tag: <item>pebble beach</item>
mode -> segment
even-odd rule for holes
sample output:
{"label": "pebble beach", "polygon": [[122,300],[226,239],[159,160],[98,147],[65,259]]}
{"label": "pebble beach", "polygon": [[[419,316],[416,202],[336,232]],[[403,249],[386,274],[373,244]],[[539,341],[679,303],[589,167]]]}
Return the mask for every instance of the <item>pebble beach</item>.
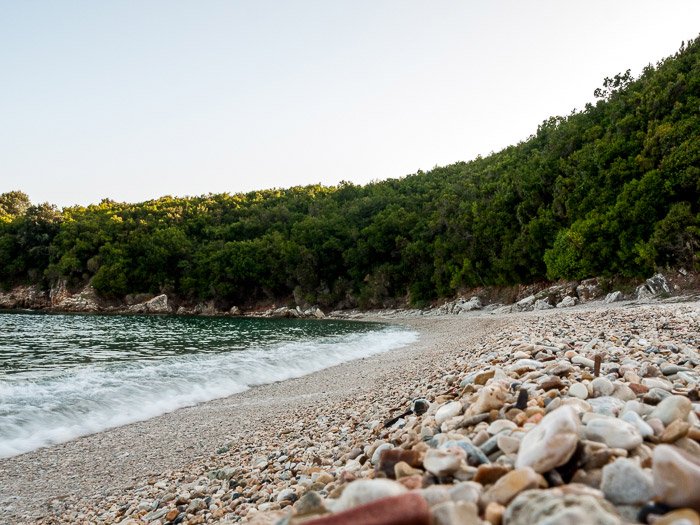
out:
{"label": "pebble beach", "polygon": [[403,325],[419,332],[419,341],[407,347],[329,368],[301,378],[258,387],[236,395],[0,461],[0,523],[112,523],[152,525],[218,523],[298,524],[459,524],[610,523],[700,524],[700,302],[685,302],[590,303],[572,308],[507,314],[476,312],[465,315],[374,315],[370,318]]}

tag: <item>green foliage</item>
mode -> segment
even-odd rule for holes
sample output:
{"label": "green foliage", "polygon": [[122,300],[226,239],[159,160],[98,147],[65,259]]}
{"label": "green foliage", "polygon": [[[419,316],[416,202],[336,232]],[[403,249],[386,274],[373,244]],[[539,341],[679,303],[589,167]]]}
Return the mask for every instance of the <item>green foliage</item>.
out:
{"label": "green foliage", "polygon": [[339,305],[382,306],[401,298],[419,306],[439,296],[448,296],[465,287],[533,282],[538,279],[581,278],[592,276],[644,276],[656,266],[698,267],[700,244],[700,40],[683,46],[676,55],[645,69],[638,79],[628,71],[605,79],[594,103],[575,113],[546,119],[526,141],[485,157],[360,187],[344,181],[335,187],[311,186],[184,198],[167,197],[134,205],[106,200],[90,207],[69,207],[59,212],[49,205],[31,206],[25,193],[11,192],[0,195],[0,285],[5,287],[22,282],[48,283],[62,278],[73,284],[91,282],[101,295],[120,298],[129,293],[169,293],[194,301],[213,299],[223,304],[245,304],[265,299]]}

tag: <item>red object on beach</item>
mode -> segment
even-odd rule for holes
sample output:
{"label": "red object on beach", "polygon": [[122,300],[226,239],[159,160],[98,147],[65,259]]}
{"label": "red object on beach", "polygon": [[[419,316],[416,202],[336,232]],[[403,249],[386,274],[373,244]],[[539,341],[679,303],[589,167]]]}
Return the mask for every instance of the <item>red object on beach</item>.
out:
{"label": "red object on beach", "polygon": [[335,514],[328,515],[306,522],[304,525],[431,525],[431,515],[429,507],[425,499],[417,493],[410,492],[400,496],[385,498]]}

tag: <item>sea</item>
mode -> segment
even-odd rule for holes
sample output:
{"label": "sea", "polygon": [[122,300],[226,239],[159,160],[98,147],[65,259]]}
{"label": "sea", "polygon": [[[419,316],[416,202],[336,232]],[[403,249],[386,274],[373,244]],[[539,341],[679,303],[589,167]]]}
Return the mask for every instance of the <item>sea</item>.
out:
{"label": "sea", "polygon": [[123,425],[155,417],[165,413],[244,391],[254,386],[299,377],[341,363],[374,355],[407,345],[416,340],[418,334],[404,328],[375,323],[329,320],[230,318],[167,316],[120,316],[51,314],[24,312],[0,313],[0,458],[5,458]]}

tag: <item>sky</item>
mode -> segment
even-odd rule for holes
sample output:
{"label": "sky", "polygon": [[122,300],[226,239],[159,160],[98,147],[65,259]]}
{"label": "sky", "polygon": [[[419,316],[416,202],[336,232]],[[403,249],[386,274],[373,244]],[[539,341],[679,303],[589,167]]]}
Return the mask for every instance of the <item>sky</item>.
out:
{"label": "sky", "polygon": [[104,198],[135,203],[165,195],[181,196],[350,181],[358,184],[398,177],[486,154],[528,138],[548,116],[568,114],[594,100],[593,93],[605,77],[629,69],[637,76],[645,66],[676,52],[682,43],[700,34],[700,3],[696,0],[530,0],[433,0],[250,0],[246,1],[136,0],[0,0],[0,192],[22,190],[35,202],[48,202],[61,206],[96,203]]}

